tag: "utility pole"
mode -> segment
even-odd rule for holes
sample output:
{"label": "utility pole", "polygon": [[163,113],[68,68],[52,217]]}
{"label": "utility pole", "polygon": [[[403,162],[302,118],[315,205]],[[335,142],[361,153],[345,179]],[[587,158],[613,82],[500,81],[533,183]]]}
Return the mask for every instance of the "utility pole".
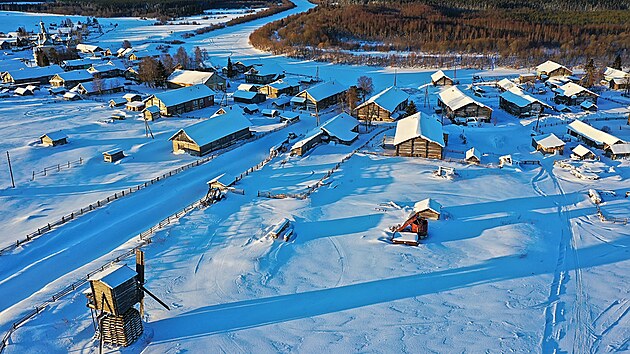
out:
{"label": "utility pole", "polygon": [[148,119],[145,118],[145,136],[148,137],[150,133],[151,138],[154,139],[154,136],[151,129],[149,125]]}
{"label": "utility pole", "polygon": [[[137,280],[140,285],[144,287],[145,279],[145,261],[144,252],[140,249],[136,249],[136,266]],[[142,317],[144,314],[144,293],[140,292],[141,299],[140,300],[140,316]]]}
{"label": "utility pole", "polygon": [[9,152],[8,150],[6,153],[7,154],[7,158],[10,174],[12,186],[12,188],[15,188],[14,176],[13,175],[11,162]]}

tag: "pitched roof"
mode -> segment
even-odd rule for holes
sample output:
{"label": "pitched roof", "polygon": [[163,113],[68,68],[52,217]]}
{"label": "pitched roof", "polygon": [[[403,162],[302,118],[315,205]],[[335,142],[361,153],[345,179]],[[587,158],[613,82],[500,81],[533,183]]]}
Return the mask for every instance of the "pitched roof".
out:
{"label": "pitched roof", "polygon": [[215,92],[208,87],[202,84],[198,84],[192,86],[171,90],[161,93],[155,94],[154,96],[161,101],[164,105],[169,106],[174,106],[183,103],[198,99],[215,95]]}
{"label": "pitched roof", "polygon": [[409,99],[410,96],[399,88],[394,86],[392,86],[371,97],[365,102],[358,106],[357,109],[365,106],[371,103],[375,104],[391,113],[403,102]]}
{"label": "pitched roof", "polygon": [[193,85],[200,84],[204,84],[216,73],[212,72],[205,72],[189,70],[175,70],[167,79],[168,82],[182,84]]}
{"label": "pitched roof", "polygon": [[299,93],[306,92],[310,96],[317,102],[337,94],[344,92],[347,88],[343,86],[333,79],[332,81],[329,81],[315,85]]}
{"label": "pitched roof", "polygon": [[50,138],[51,140],[55,141],[67,138],[67,135],[65,134],[61,131],[54,131],[56,132],[52,132],[45,134],[40,137],[40,139],[46,136]]}
{"label": "pitched roof", "polygon": [[593,141],[599,144],[613,145],[617,143],[622,142],[622,140],[610,134],[595,128],[579,120],[575,120],[568,125],[568,129]]}
{"label": "pitched roof", "polygon": [[603,74],[605,79],[609,80],[614,79],[622,79],[628,77],[630,77],[630,73],[620,70],[609,67],[606,67],[606,68]]}
{"label": "pitched roof", "polygon": [[474,104],[481,107],[491,108],[475,100],[469,96],[460,91],[457,87],[453,86],[444,89],[438,94],[439,98],[442,102],[453,110],[456,110],[470,104]]}
{"label": "pitched roof", "polygon": [[542,72],[549,73],[558,69],[562,68],[566,69],[570,71],[569,69],[562,65],[553,61],[549,60],[541,64],[536,67],[537,72]]}
{"label": "pitched roof", "polygon": [[[124,83],[123,83],[117,78],[108,78],[106,79],[101,79],[99,84],[100,86],[100,90],[104,91],[116,88],[124,87]],[[94,81],[87,82],[81,83],[70,90],[73,92],[78,92],[81,86],[87,93],[94,93],[99,92],[99,88]]]}
{"label": "pitched roof", "polygon": [[323,131],[318,127],[315,128],[306,133],[306,136],[302,139],[293,144],[293,145],[290,150],[292,150],[300,148],[305,145],[312,140],[318,137],[323,134]]}
{"label": "pitched roof", "polygon": [[358,133],[351,131],[359,125],[359,123],[355,118],[351,116],[346,113],[341,113],[330,119],[322,124],[320,128],[329,135],[337,138],[345,142],[350,142],[358,137]]}
{"label": "pitched roof", "polygon": [[125,265],[116,265],[95,274],[88,279],[91,281],[100,281],[108,285],[112,288],[116,287],[131,279],[138,274],[130,268]]}
{"label": "pitched roof", "polygon": [[630,154],[630,143],[619,143],[611,146],[610,147],[611,152],[614,154],[622,154],[627,155],[625,154]]}
{"label": "pitched roof", "polygon": [[514,88],[509,89],[501,94],[500,97],[507,101],[515,104],[520,107],[525,107],[533,103],[538,103],[546,107],[550,108],[549,105],[541,101],[526,93],[517,87],[512,87]]}
{"label": "pitched roof", "polygon": [[516,87],[516,84],[510,80],[506,78],[503,78],[497,82],[497,86],[504,90],[508,90],[514,87]]}
{"label": "pitched roof", "polygon": [[299,87],[299,82],[285,78],[286,79],[283,79],[277,80],[267,85],[266,86],[279,90],[285,89],[293,87]]}
{"label": "pitched roof", "polygon": [[84,69],[82,70],[74,70],[60,73],[55,75],[65,81],[74,81],[89,80],[93,79],[93,77],[91,73]]}
{"label": "pitched roof", "polygon": [[161,112],[160,111],[158,106],[148,106],[150,107],[146,107],[142,112],[147,111],[154,114],[157,113]]}
{"label": "pitched roof", "polygon": [[66,60],[61,63],[65,66],[74,66],[91,65],[95,63],[101,63],[102,61],[100,58],[96,59],[86,58],[80,58],[82,59],[78,59]]}
{"label": "pitched roof", "polygon": [[255,74],[260,76],[264,76],[277,74],[278,75],[284,72],[283,68],[276,64],[270,63],[266,63],[262,64],[254,64],[252,68],[248,70],[246,74]]}
{"label": "pitched roof", "polygon": [[169,140],[173,139],[181,132],[185,133],[190,139],[200,146],[203,146],[222,138],[246,128],[249,128],[252,124],[242,113],[237,110],[229,110],[226,113],[214,116],[177,131]]}
{"label": "pitched roof", "polygon": [[435,117],[429,116],[421,112],[415,114],[398,121],[396,126],[396,130],[394,138],[394,145],[397,145],[408,140],[418,137],[431,141],[445,148],[442,125]]}
{"label": "pitched roof", "polygon": [[478,150],[473,147],[466,151],[465,156],[465,160],[469,160],[470,158],[474,157],[480,161],[481,159],[481,155],[482,155]]}
{"label": "pitched roof", "polygon": [[582,157],[587,155],[588,154],[594,154],[591,150],[587,148],[580,144],[571,150],[576,155]]}
{"label": "pitched roof", "polygon": [[24,80],[40,78],[45,77],[51,77],[57,74],[64,72],[62,68],[58,65],[52,65],[44,67],[32,67],[14,70],[7,71],[11,76],[14,80]]}
{"label": "pitched roof", "polygon": [[238,90],[234,92],[233,97],[234,98],[244,99],[249,100],[253,99],[258,93],[259,92],[248,91]]}
{"label": "pitched roof", "polygon": [[534,136],[533,138],[536,143],[544,148],[551,148],[560,147],[565,145],[565,142],[558,138],[555,134],[552,133],[547,135]]}
{"label": "pitched roof", "polygon": [[413,211],[415,213],[421,212],[427,210],[431,210],[439,214],[441,213],[441,210],[442,206],[436,201],[430,198],[428,198],[414,204]]}
{"label": "pitched roof", "polygon": [[571,97],[580,93],[585,92],[598,97],[600,96],[591,91],[579,85],[572,82],[569,82],[561,86],[556,89],[556,93],[561,96],[570,97]]}
{"label": "pitched roof", "polygon": [[436,82],[440,80],[442,78],[452,79],[445,74],[442,70],[438,70],[438,71],[432,74],[431,73],[431,78],[432,82]]}

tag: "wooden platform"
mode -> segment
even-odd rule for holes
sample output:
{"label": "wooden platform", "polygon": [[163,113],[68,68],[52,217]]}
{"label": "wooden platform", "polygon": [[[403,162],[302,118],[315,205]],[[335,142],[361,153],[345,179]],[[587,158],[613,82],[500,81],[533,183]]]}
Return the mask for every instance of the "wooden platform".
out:
{"label": "wooden platform", "polygon": [[135,308],[131,308],[122,315],[105,315],[101,322],[101,330],[103,342],[118,346],[126,347],[130,345],[138,339],[143,332],[143,328],[141,318],[139,313]]}

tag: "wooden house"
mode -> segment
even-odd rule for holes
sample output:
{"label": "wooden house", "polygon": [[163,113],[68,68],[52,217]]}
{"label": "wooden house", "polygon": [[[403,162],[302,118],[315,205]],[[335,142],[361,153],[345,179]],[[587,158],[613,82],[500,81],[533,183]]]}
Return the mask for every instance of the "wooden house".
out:
{"label": "wooden house", "polygon": [[67,144],[67,136],[64,134],[60,132],[53,132],[41,136],[39,139],[41,144],[48,146],[55,146]]}
{"label": "wooden house", "polygon": [[104,49],[99,46],[80,43],[76,45],[76,50],[82,53],[89,54],[96,54],[100,53],[104,51]]}
{"label": "wooden house", "polygon": [[173,151],[178,151],[182,150],[196,156],[202,156],[212,151],[226,147],[251,136],[250,128],[251,123],[239,110],[230,110],[223,114],[216,115],[209,119],[203,120],[188,127],[181,129],[170,138],[173,145]]}
{"label": "wooden house", "polygon": [[413,213],[421,217],[431,220],[440,220],[441,210],[442,206],[436,201],[430,198],[428,198],[414,204]]}
{"label": "wooden house", "polygon": [[630,158],[630,143],[627,143],[623,142],[625,143],[620,143],[614,144],[610,146],[606,149],[606,153],[610,158],[614,160],[619,159],[626,159]]}
{"label": "wooden house", "polygon": [[595,128],[579,120],[575,120],[569,124],[567,132],[568,134],[577,138],[585,143],[586,145],[602,149],[606,149],[611,146],[620,143],[624,141],[610,134]]}
{"label": "wooden house", "polygon": [[245,83],[260,84],[265,85],[281,79],[285,76],[284,71],[280,66],[267,63],[265,64],[256,64],[252,66],[249,70],[245,72]]}
{"label": "wooden house", "polygon": [[244,84],[239,84],[237,88],[238,91],[244,91],[259,92],[259,91],[261,88],[261,86],[256,84],[252,84],[242,83]]}
{"label": "wooden house", "polygon": [[123,99],[127,102],[131,102],[142,101],[142,99],[140,95],[136,93],[128,93],[124,95],[123,94]]}
{"label": "wooden house", "polygon": [[465,123],[471,121],[475,121],[490,122],[491,117],[493,110],[489,107],[477,101],[460,91],[457,87],[453,86],[453,87],[443,89],[438,95],[438,106],[442,108],[443,114],[452,120],[456,123]]}
{"label": "wooden house", "polygon": [[259,112],[260,110],[259,106],[255,104],[249,104],[244,106],[243,107],[243,112],[249,114],[253,114]]}
{"label": "wooden house", "polygon": [[393,121],[400,117],[408,105],[409,95],[396,86],[392,86],[371,97],[366,101],[358,106],[355,110],[358,119],[372,121]]}
{"label": "wooden house", "polygon": [[578,160],[596,159],[596,155],[589,149],[580,144],[579,145],[572,149],[572,153],[571,157]]}
{"label": "wooden house", "polygon": [[257,92],[236,90],[232,96],[234,102],[242,103],[247,104],[255,104],[263,102],[266,100],[266,96],[264,94]]}
{"label": "wooden house", "polygon": [[598,106],[594,103],[591,101],[585,100],[580,104],[580,108],[585,111],[590,112],[595,112],[598,110]]}
{"label": "wooden house", "polygon": [[73,101],[81,99],[81,97],[75,92],[67,92],[63,94],[63,99],[67,101]]}
{"label": "wooden house", "polygon": [[10,70],[6,71],[2,76],[3,82],[18,85],[37,84],[41,85],[48,84],[51,78],[55,75],[63,72],[63,69],[58,65],[52,65],[44,67],[28,67],[20,69]]}
{"label": "wooden house", "polygon": [[525,74],[520,74],[518,79],[520,84],[529,83],[535,83],[536,81],[536,74],[532,73],[527,73]]}
{"label": "wooden house", "polygon": [[317,127],[307,133],[304,138],[300,140],[293,144],[293,145],[290,149],[292,155],[302,156],[305,154],[318,144],[322,142],[323,131]]}
{"label": "wooden house", "polygon": [[158,107],[156,106],[150,106],[145,108],[142,112],[143,116],[144,119],[148,121],[153,121],[159,118],[160,116],[160,111]]}
{"label": "wooden house", "polygon": [[282,95],[293,96],[299,93],[300,89],[300,83],[292,80],[289,80],[285,78],[285,79],[278,80],[268,84],[260,88],[259,92],[264,94],[270,98],[277,98]]}
{"label": "wooden house", "polygon": [[346,94],[347,88],[333,80],[315,85],[307,89],[302,91],[292,98],[291,102],[294,107],[304,109],[315,112],[320,111],[333,105],[337,104],[342,96]]}
{"label": "wooden house", "polygon": [[499,96],[499,103],[500,107],[509,113],[520,118],[523,117],[535,116],[541,114],[545,108],[552,109],[549,105],[531,96],[517,87],[512,88],[507,90]]}
{"label": "wooden house", "polygon": [[349,145],[358,138],[358,129],[359,123],[356,119],[345,113],[341,113],[325,122],[320,126],[308,132],[304,138],[296,142],[290,149],[292,155],[302,156],[307,152],[320,143],[325,142],[333,141],[340,144]]}
{"label": "wooden house", "polygon": [[214,104],[215,91],[204,85],[200,84],[156,94],[148,98],[146,102],[146,106],[158,106],[160,110],[161,115],[166,116],[171,116],[176,115],[210,106]]}
{"label": "wooden house", "polygon": [[209,181],[207,182],[209,189],[217,189],[223,191],[227,190],[236,182],[236,178],[233,176],[226,173],[224,173],[215,177]]}
{"label": "wooden house", "polygon": [[432,74],[431,77],[431,81],[434,86],[452,86],[454,83],[453,79],[452,79],[445,74],[442,70],[438,70],[438,71]]}
{"label": "wooden house", "polygon": [[473,147],[466,151],[465,156],[465,161],[469,163],[476,164],[480,164],[482,155],[478,150]]}
{"label": "wooden house", "polygon": [[107,79],[98,79],[88,82],[79,83],[79,84],[69,91],[88,96],[102,94],[110,94],[124,91],[124,85],[121,81],[116,78],[109,78]]}
{"label": "wooden house", "polygon": [[281,96],[273,102],[271,103],[272,107],[279,109],[285,109],[285,108],[290,106],[292,102],[291,103],[292,98],[287,96]]}
{"label": "wooden house", "polygon": [[280,113],[280,120],[283,122],[287,122],[291,123],[296,122],[300,120],[300,116],[298,112],[287,111]]}
{"label": "wooden house", "polygon": [[261,113],[262,113],[263,116],[271,118],[274,118],[280,115],[280,111],[279,111],[275,109],[263,109]]}
{"label": "wooden house", "polygon": [[518,86],[512,81],[506,78],[503,78],[496,83],[497,88],[502,92],[504,92],[516,87]]}
{"label": "wooden house", "polygon": [[145,108],[145,103],[141,101],[132,101],[126,103],[125,108],[130,111],[136,112],[140,112],[144,110]]}
{"label": "wooden house", "polygon": [[93,76],[86,70],[82,69],[80,70],[76,70],[63,72],[55,75],[49,80],[50,85],[54,87],[64,87],[70,89],[74,87],[78,84],[84,82],[93,81]]}
{"label": "wooden house", "polygon": [[114,149],[103,152],[104,161],[106,162],[113,163],[125,157],[126,157],[121,149]]}
{"label": "wooden house", "polygon": [[34,90],[30,88],[26,87],[19,87],[14,90],[14,92],[15,94],[21,96],[30,96],[34,95]]}
{"label": "wooden house", "polygon": [[564,148],[565,146],[565,142],[558,138],[555,134],[551,133],[552,134],[542,135],[532,137],[532,146],[537,150],[535,151],[540,151],[544,154],[551,154],[558,153],[559,155],[563,155]]}
{"label": "wooden house", "polygon": [[92,301],[89,302],[89,306],[96,310],[115,315],[123,315],[136,304],[140,302],[142,295],[141,290],[138,286],[137,281],[137,273],[125,265],[117,265],[95,274],[89,278],[91,291]]}
{"label": "wooden house", "polygon": [[421,112],[415,114],[398,121],[396,126],[396,130],[393,143],[395,147],[395,152],[396,156],[410,156],[439,159],[443,159],[443,150],[446,145],[442,125],[435,117],[429,116]]}
{"label": "wooden house", "polygon": [[630,73],[620,70],[609,67],[607,67],[603,74],[603,80],[606,82],[610,89],[617,90],[623,90],[627,89],[630,85]]}
{"label": "wooden house", "polygon": [[554,101],[559,104],[572,105],[579,105],[585,101],[590,101],[596,105],[599,95],[579,85],[572,82],[569,82],[559,87],[555,90],[555,94]]}
{"label": "wooden house", "polygon": [[556,76],[568,76],[573,75],[572,71],[566,67],[553,61],[549,60],[541,64],[536,67],[536,71],[537,77],[541,79],[545,79]]}
{"label": "wooden house", "polygon": [[81,59],[77,59],[67,60],[63,61],[61,65],[65,71],[71,71],[91,68],[93,64],[97,64],[101,63],[100,59],[83,58]]}
{"label": "wooden house", "polygon": [[171,88],[187,87],[201,84],[206,86],[211,89],[221,91],[226,89],[226,79],[222,77],[216,72],[207,72],[188,70],[175,70],[167,79],[167,85]]}
{"label": "wooden house", "polygon": [[124,64],[119,61],[110,61],[106,63],[94,64],[86,70],[95,77],[104,79],[106,78],[123,77],[127,69]]}

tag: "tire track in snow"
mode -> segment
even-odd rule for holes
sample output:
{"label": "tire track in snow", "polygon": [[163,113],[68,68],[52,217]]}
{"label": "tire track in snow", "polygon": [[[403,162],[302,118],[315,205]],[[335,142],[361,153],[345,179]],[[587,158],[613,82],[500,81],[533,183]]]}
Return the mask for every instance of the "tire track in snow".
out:
{"label": "tire track in snow", "polygon": [[[616,330],[618,326],[630,311],[630,302],[626,299],[620,300],[616,300],[596,317],[593,323],[593,327],[602,327],[600,334],[594,333],[596,338],[589,350],[590,353],[596,353],[600,352],[600,346],[605,339],[608,339],[610,333]],[[617,350],[622,350],[626,343],[627,344],[630,339],[627,333],[622,333],[618,336],[612,336],[612,338],[629,338],[617,346]],[[613,346],[609,344],[606,348],[612,348]]]}

